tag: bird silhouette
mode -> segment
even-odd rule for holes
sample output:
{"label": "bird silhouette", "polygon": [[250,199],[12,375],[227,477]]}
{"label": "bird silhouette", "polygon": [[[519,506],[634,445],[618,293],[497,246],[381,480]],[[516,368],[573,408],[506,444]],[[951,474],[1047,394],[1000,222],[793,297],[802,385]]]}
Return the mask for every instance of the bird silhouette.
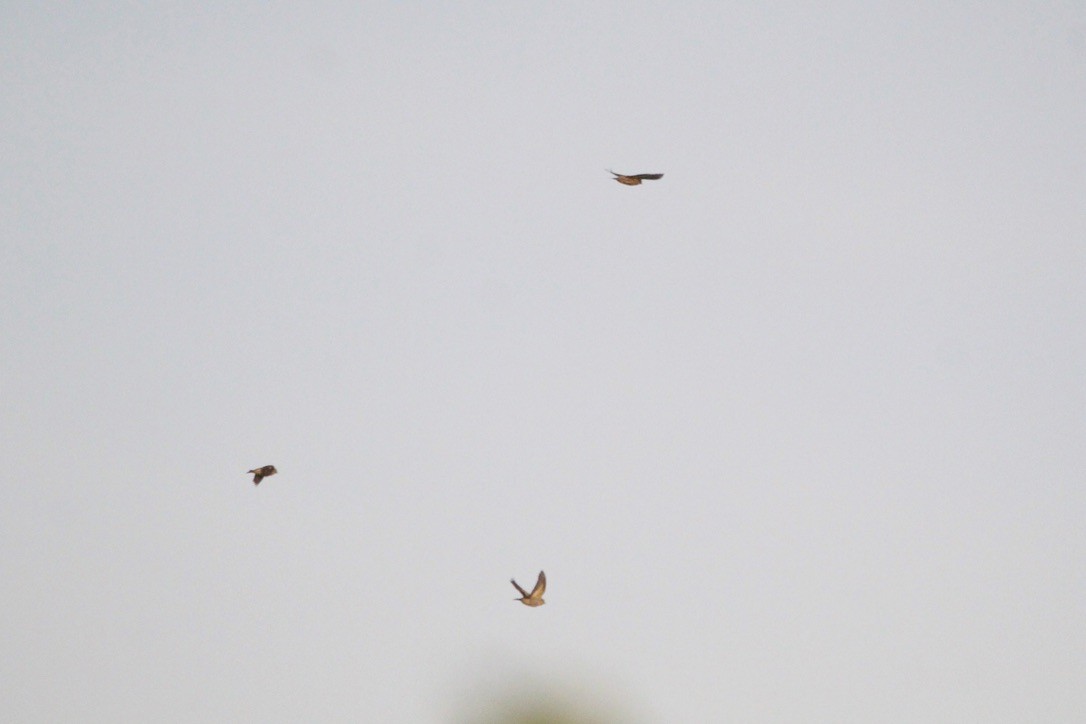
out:
{"label": "bird silhouette", "polygon": [[546,579],[544,571],[540,571],[535,586],[530,594],[526,591],[512,578],[511,583],[522,596],[517,599],[513,599],[521,602],[525,605],[531,607],[536,607],[544,604],[543,595],[546,588]]}
{"label": "bird silhouette", "polygon": [[268,465],[251,470],[247,473],[254,474],[253,483],[257,486],[266,477],[278,474],[274,465]]}
{"label": "bird silhouette", "polygon": [[609,169],[607,170],[615,176],[615,180],[624,185],[640,185],[643,180],[656,180],[663,177],[664,173],[646,173],[630,175],[619,174]]}

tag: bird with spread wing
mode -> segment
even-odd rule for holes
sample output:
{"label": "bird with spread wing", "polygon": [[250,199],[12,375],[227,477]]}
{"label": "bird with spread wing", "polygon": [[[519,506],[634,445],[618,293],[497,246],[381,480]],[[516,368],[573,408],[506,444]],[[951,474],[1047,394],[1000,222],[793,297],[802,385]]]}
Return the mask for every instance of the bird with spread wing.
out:
{"label": "bird with spread wing", "polygon": [[272,465],[266,465],[255,469],[249,470],[248,473],[254,475],[253,481],[254,485],[258,485],[266,477],[277,474],[276,468]]}
{"label": "bird with spread wing", "polygon": [[609,169],[607,170],[614,175],[616,181],[625,185],[640,185],[643,180],[657,180],[663,177],[664,173],[646,173],[631,175],[626,175],[617,173]]}
{"label": "bird with spread wing", "polygon": [[531,607],[536,607],[544,604],[543,596],[546,586],[546,579],[544,571],[540,571],[535,585],[530,594],[524,590],[520,585],[516,583],[515,579],[511,579],[511,583],[522,596],[517,599],[513,599],[521,602],[525,605]]}

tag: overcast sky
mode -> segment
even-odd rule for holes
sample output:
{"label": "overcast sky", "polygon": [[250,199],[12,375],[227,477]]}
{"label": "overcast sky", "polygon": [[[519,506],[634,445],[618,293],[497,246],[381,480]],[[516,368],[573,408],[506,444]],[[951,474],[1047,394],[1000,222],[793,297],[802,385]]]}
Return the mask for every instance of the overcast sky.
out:
{"label": "overcast sky", "polygon": [[[502,691],[598,699],[615,722],[1002,722],[1086,720],[1086,5],[1079,3],[620,3],[6,3],[0,13],[0,716],[9,721],[475,722]],[[550,580],[543,608],[520,606],[509,577],[529,586],[541,568]],[[616,184],[606,170],[666,173],[636,188]],[[280,470],[255,488],[245,470],[268,463]]]}

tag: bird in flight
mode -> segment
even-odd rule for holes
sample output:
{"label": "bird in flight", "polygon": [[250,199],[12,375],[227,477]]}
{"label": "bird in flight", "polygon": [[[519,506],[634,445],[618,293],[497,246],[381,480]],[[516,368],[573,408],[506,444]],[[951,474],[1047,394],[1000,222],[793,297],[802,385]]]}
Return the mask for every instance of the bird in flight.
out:
{"label": "bird in flight", "polygon": [[521,595],[517,600],[530,607],[536,607],[544,604],[543,596],[546,586],[546,578],[544,572],[540,571],[535,586],[530,594],[523,589],[514,579],[511,579],[511,583]]}
{"label": "bird in flight", "polygon": [[632,175],[619,174],[609,169],[607,170],[614,175],[617,182],[626,185],[640,185],[643,180],[656,180],[663,177],[664,173],[647,173]]}
{"label": "bird in flight", "polygon": [[247,472],[254,475],[253,481],[254,485],[259,485],[259,484],[263,478],[277,474],[276,468],[272,465],[268,465],[247,471]]}

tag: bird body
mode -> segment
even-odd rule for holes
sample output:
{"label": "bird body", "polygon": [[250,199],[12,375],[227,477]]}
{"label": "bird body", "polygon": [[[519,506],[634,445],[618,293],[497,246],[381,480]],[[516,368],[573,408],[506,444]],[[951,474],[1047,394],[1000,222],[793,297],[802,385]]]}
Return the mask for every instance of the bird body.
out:
{"label": "bird body", "polygon": [[643,180],[658,180],[665,174],[661,173],[646,173],[631,175],[620,174],[608,169],[608,171],[614,175],[617,182],[626,185],[640,185]]}
{"label": "bird body", "polygon": [[544,604],[543,596],[546,586],[546,579],[544,571],[540,571],[535,585],[530,594],[516,583],[515,579],[511,579],[511,583],[517,590],[521,594],[521,598],[513,599],[521,602],[525,605],[531,607],[536,607]]}
{"label": "bird body", "polygon": [[254,485],[258,485],[263,478],[276,474],[277,472],[276,468],[272,465],[268,465],[253,469],[247,472],[254,475],[253,481]]}

